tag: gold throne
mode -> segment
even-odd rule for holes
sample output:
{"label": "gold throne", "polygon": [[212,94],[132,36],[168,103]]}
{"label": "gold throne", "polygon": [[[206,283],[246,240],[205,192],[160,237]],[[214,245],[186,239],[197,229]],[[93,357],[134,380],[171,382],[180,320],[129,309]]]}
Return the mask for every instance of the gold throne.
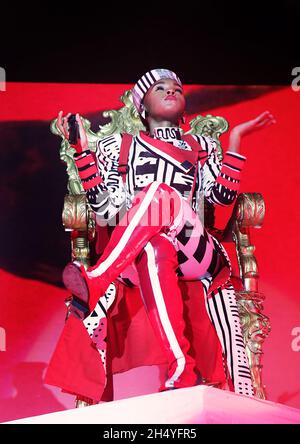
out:
{"label": "gold throne", "polygon": [[[233,282],[238,280],[239,284],[235,290],[251,373],[255,396],[261,399],[266,399],[265,387],[262,382],[262,366],[261,362],[263,342],[270,332],[270,323],[268,317],[263,314],[263,307],[264,295],[259,292],[258,285],[259,276],[257,262],[254,254],[255,246],[251,244],[251,228],[260,228],[263,223],[265,211],[264,199],[260,193],[240,193],[234,205],[231,217],[224,230],[215,229],[214,207],[204,200],[204,216],[205,226],[215,231],[221,240],[234,242],[238,265],[238,275],[233,277]],[[88,267],[91,263],[91,248],[95,240],[96,226],[95,215],[89,206],[73,159],[74,149],[70,147],[69,143],[63,138],[60,151],[61,160],[65,162],[68,176],[68,193],[65,197],[62,218],[65,230],[71,232],[71,248],[72,260],[76,260]],[[90,151],[96,151],[96,140],[118,133],[128,133],[134,135],[144,128],[132,102],[131,91],[127,90],[120,99],[124,105],[118,110],[104,111],[103,116],[111,119],[110,123],[103,125],[96,133],[91,130],[91,123],[86,119],[82,119],[87,133]],[[218,144],[218,156],[222,161],[222,149],[218,138],[228,130],[228,122],[222,117],[209,115],[203,116],[199,115],[190,122],[190,130],[185,134],[199,134],[212,137]],[[53,134],[62,136],[57,128],[56,119],[51,122],[51,130]],[[67,298],[66,305],[70,303],[71,298]]]}

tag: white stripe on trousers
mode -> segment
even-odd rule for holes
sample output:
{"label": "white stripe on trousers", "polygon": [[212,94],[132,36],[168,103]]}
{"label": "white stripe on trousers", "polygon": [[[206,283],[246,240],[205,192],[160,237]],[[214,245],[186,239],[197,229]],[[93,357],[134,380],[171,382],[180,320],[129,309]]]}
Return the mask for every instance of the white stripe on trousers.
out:
{"label": "white stripe on trousers", "polygon": [[177,363],[177,367],[172,377],[167,380],[165,384],[166,387],[173,387],[175,382],[180,376],[184,370],[186,362],[184,354],[180,347],[173,329],[169,318],[164,300],[164,298],[157,273],[155,259],[155,254],[151,243],[147,243],[145,247],[145,251],[147,255],[147,260],[148,272],[150,277],[151,285],[160,321],[161,321],[163,328],[165,334],[169,343],[171,351],[173,353]]}
{"label": "white stripe on trousers", "polygon": [[[205,296],[205,303],[207,312],[210,319],[216,330],[224,355],[226,355],[227,367],[233,382],[235,392],[241,394],[249,396],[254,396],[252,380],[240,374],[238,361],[241,360],[240,364],[244,366],[243,374],[247,373],[251,376],[248,359],[246,352],[244,342],[240,340],[243,336],[237,307],[234,288],[231,284],[230,287],[221,289],[222,297],[218,292],[212,297],[208,298],[206,287]],[[226,321],[228,318],[228,325]]]}
{"label": "white stripe on trousers", "polygon": [[[122,252],[128,241],[133,232],[146,212],[158,188],[161,184],[161,182],[153,182],[150,186],[145,195],[138,209],[130,222],[124,232],[115,248],[111,252],[107,259],[100,263],[97,268],[87,273],[88,277],[98,277],[102,275],[113,263],[119,256]],[[175,221],[173,225],[175,225]]]}

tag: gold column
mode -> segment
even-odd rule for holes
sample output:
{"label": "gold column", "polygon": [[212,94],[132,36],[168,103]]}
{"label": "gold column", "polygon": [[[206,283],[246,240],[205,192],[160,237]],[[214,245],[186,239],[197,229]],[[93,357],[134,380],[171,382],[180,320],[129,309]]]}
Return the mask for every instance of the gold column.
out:
{"label": "gold column", "polygon": [[262,349],[263,342],[271,330],[269,318],[262,313],[263,309],[262,303],[265,298],[258,290],[258,282],[259,276],[257,262],[254,254],[255,250],[255,246],[251,244],[250,235],[250,227],[260,228],[263,222],[265,211],[264,201],[262,195],[258,193],[242,193],[238,197],[233,215],[233,221],[232,233],[236,247],[240,276],[243,282],[244,291],[236,291],[237,303],[240,315],[247,355],[249,360],[250,369],[253,383],[255,396],[261,399],[266,399],[265,387],[262,383],[262,378],[261,374],[262,368],[261,360],[263,352]]}
{"label": "gold column", "polygon": [[94,238],[95,230],[95,219],[93,213],[89,208],[86,199],[85,194],[79,194],[77,195],[69,194],[65,196],[62,220],[66,231],[72,231],[71,235],[72,261],[76,260],[84,264],[87,268],[90,264],[89,242]]}

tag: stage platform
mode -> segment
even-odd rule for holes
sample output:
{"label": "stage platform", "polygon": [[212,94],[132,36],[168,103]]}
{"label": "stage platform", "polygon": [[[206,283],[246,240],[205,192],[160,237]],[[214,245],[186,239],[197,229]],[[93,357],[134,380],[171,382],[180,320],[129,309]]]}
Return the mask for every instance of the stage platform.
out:
{"label": "stage platform", "polygon": [[83,408],[75,409],[11,421],[8,424],[295,424],[300,423],[300,410],[272,402],[261,400],[206,386],[197,386],[189,388],[175,390],[130,398]]}

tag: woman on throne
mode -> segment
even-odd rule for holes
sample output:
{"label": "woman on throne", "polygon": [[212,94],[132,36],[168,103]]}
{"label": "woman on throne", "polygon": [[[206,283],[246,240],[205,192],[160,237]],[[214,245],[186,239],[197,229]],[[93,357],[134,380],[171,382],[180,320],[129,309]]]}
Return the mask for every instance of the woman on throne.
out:
{"label": "woman on throne", "polygon": [[[143,303],[153,330],[164,351],[168,364],[166,379],[160,387],[160,391],[194,386],[202,382],[194,359],[190,352],[190,341],[185,332],[185,323],[183,317],[183,301],[179,281],[199,280],[203,286],[207,314],[219,338],[233,390],[237,393],[253,396],[251,376],[238,314],[234,290],[231,281],[231,266],[229,258],[223,246],[205,227],[200,212],[200,199],[203,194],[211,204],[222,206],[231,205],[235,200],[240,186],[240,176],[247,157],[241,153],[241,142],[244,136],[276,122],[268,110],[254,119],[238,125],[231,130],[229,137],[229,145],[222,162],[217,158],[216,143],[212,138],[199,135],[184,136],[180,126],[184,119],[185,99],[181,81],[175,73],[167,69],[153,69],[142,76],[132,90],[134,104],[146,129],[135,136],[124,134],[115,134],[98,141],[95,154],[89,150],[86,133],[80,116],[76,115],[80,136],[77,143],[72,145],[76,150],[74,157],[87,199],[100,224],[108,224],[117,221],[107,245],[97,263],[88,269],[76,261],[67,265],[63,272],[64,285],[74,294],[70,312],[72,316],[83,320],[91,314],[110,284],[117,279],[129,280],[139,287]],[[68,117],[59,112],[57,124],[65,138],[69,140]]]}

